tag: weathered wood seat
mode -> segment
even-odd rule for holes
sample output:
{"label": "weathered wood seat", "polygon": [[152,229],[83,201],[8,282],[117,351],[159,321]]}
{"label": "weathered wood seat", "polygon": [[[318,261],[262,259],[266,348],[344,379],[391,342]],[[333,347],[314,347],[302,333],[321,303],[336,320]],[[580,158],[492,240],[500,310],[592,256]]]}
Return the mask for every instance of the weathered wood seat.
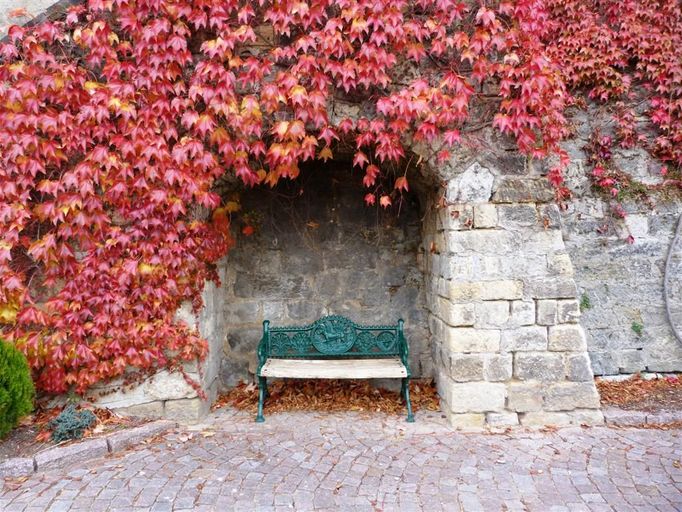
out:
{"label": "weathered wood seat", "polygon": [[264,422],[263,411],[264,400],[268,396],[267,377],[333,379],[400,378],[402,382],[401,393],[407,405],[407,422],[414,422],[409,393],[409,379],[411,375],[408,363],[408,344],[403,332],[403,319],[394,325],[374,326],[360,326],[341,316],[326,316],[307,326],[279,327],[270,327],[270,320],[263,321],[263,336],[258,347],[258,361],[259,401],[256,422]]}

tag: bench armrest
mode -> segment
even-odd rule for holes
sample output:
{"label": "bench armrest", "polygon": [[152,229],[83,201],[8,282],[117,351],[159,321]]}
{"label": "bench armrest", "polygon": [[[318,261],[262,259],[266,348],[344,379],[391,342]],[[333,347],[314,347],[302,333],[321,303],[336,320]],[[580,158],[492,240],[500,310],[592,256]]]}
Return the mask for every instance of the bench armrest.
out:
{"label": "bench armrest", "polygon": [[411,374],[408,361],[409,357],[409,350],[407,341],[404,335],[404,320],[399,318],[398,323],[398,339],[400,355],[401,360],[405,367],[406,368],[408,377],[412,375]]}
{"label": "bench armrest", "polygon": [[259,376],[261,369],[265,363],[267,359],[270,352],[270,337],[269,320],[265,320],[263,323],[263,335],[259,343],[257,351],[258,361],[258,367],[256,375]]}

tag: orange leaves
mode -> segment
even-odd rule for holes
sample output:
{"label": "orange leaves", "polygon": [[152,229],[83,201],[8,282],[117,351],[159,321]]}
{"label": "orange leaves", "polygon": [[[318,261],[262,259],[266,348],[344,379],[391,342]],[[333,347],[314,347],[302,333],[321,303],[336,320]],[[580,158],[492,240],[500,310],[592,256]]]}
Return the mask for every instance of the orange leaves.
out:
{"label": "orange leaves", "polygon": [[382,195],[380,198],[380,204],[383,208],[387,208],[392,205],[392,201],[389,195]]}
{"label": "orange leaves", "polygon": [[401,191],[405,191],[405,192],[409,191],[409,187],[407,179],[405,176],[401,176],[396,179],[394,186],[395,190]]}

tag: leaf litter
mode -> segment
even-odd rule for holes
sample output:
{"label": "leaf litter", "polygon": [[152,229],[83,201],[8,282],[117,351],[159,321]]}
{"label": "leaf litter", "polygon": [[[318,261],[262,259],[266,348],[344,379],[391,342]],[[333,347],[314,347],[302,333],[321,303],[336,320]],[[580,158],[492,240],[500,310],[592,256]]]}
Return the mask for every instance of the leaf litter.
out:
{"label": "leaf litter", "polygon": [[[387,414],[405,414],[405,406],[399,392],[374,387],[366,380],[289,379],[272,382],[268,384],[270,396],[265,400],[264,413],[272,413],[290,411],[309,411],[332,412],[352,411],[363,412],[379,412]],[[226,393],[221,395],[213,406],[214,410],[225,406],[256,413],[258,400],[258,388],[253,383],[242,383]],[[414,380],[410,384],[410,395],[413,411],[425,410],[440,411],[440,404],[435,385],[432,380]]]}

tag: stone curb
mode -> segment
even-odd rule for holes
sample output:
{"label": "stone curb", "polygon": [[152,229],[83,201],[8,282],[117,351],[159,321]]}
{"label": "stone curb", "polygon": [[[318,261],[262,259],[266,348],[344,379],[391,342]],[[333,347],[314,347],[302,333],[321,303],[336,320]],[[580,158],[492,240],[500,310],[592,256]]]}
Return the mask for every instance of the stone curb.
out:
{"label": "stone curb", "polygon": [[0,463],[0,478],[26,476],[38,471],[59,468],[75,462],[82,462],[111,453],[122,451],[148,438],[179,426],[176,422],[165,420],[159,420],[137,427],[116,432],[100,438],[90,439],[64,446],[56,446],[35,454],[32,458],[12,458]]}
{"label": "stone curb", "polygon": [[676,422],[682,422],[682,411],[664,411],[652,412],[633,410],[627,410],[615,407],[602,408],[606,424],[616,426],[640,426],[646,424],[654,425],[655,424],[664,424]]}

